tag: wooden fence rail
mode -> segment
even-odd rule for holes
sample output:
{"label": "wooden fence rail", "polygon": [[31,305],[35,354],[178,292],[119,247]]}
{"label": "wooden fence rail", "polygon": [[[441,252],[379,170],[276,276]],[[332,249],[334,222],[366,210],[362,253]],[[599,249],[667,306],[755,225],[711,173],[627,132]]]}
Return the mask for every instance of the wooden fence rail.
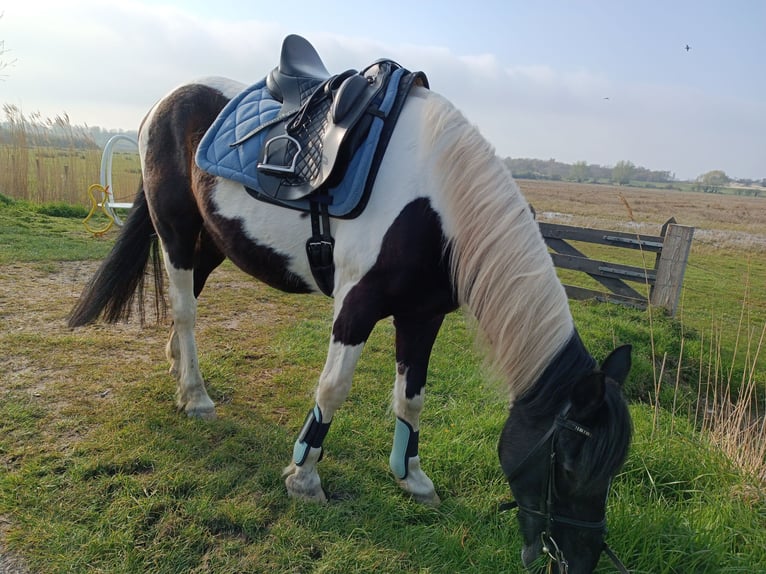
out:
{"label": "wooden fence rail", "polygon": [[[677,309],[693,235],[694,227],[677,225],[673,218],[663,225],[661,235],[656,236],[577,227],[541,222],[539,226],[546,243],[552,249],[551,256],[557,267],[585,273],[602,285],[606,290],[602,291],[564,284],[569,297],[575,299],[596,299],[646,308],[648,303],[667,309],[672,316]],[[655,253],[653,269],[591,259],[568,241],[596,244],[626,249],[641,250],[645,253]],[[638,282],[649,287],[649,299],[638,291],[626,281]]]}

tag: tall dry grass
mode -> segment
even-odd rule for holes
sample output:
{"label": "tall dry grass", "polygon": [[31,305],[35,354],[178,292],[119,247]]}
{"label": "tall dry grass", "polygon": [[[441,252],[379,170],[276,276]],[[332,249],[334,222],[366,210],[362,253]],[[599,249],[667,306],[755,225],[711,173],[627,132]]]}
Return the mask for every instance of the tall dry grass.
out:
{"label": "tall dry grass", "polygon": [[[73,125],[66,113],[49,118],[44,117],[38,112],[26,115],[18,106],[4,104],[2,109],[6,121],[0,126],[0,194],[16,199],[21,199],[36,203],[59,202],[84,205],[88,203],[87,190],[91,184],[98,183],[100,178],[101,150],[87,126]],[[129,200],[137,188],[140,172],[137,154],[132,151],[128,153],[116,152],[113,159],[113,181],[116,200]]]}
{"label": "tall dry grass", "polygon": [[747,287],[735,339],[736,343],[730,357],[724,357],[721,346],[721,334],[713,317],[705,346],[701,346],[696,419],[702,431],[739,467],[759,480],[762,484],[766,484],[766,386],[757,374],[765,372],[760,363],[763,357],[764,341],[766,334],[766,320],[761,325],[749,319],[748,292]]}
{"label": "tall dry grass", "polygon": [[[694,358],[688,358],[684,355],[687,339],[682,333],[678,357],[670,362],[667,352],[660,358],[653,355],[653,365],[660,365],[655,374],[651,405],[654,411],[652,430],[653,437],[662,419],[659,415],[661,408],[669,409],[671,433],[675,425],[677,416],[689,417],[703,436],[724,453],[731,462],[761,485],[766,486],[766,381],[762,378],[765,370],[763,349],[766,338],[766,320],[752,317],[749,284],[745,288],[733,349],[723,342],[732,338],[729,323],[712,313],[709,329],[698,333],[698,352]],[[693,411],[684,412],[677,407],[684,371],[696,371],[698,375]],[[660,405],[663,387],[673,379],[672,404]],[[673,362],[677,365],[675,373],[666,373],[666,366]],[[691,366],[689,361],[699,361]]]}
{"label": "tall dry grass", "polygon": [[[766,486],[766,381],[757,379],[765,371],[759,364],[766,334],[766,322],[759,313],[753,313],[755,303],[751,291],[751,269],[748,265],[736,333],[723,333],[729,325],[712,320],[705,345],[705,332],[700,333],[700,340],[697,390],[693,420],[702,434],[721,450],[735,465],[762,484]],[[667,376],[668,354],[664,353],[660,362],[654,340],[653,307],[647,300],[647,312],[651,344],[654,385],[652,401],[652,439],[659,428],[662,388]],[[673,432],[685,360],[686,330],[682,323],[682,332],[674,377],[670,423]],[[634,211],[629,201],[620,193],[618,198],[627,213],[630,223],[635,222]],[[729,356],[725,357],[723,338],[735,340]],[[648,268],[644,250],[640,249],[644,269]],[[683,318],[683,308],[678,316]]]}

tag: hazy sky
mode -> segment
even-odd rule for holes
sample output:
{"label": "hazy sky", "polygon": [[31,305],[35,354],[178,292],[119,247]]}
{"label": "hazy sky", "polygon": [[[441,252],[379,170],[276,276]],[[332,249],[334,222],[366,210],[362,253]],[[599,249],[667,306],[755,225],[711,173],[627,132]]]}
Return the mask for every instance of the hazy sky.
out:
{"label": "hazy sky", "polygon": [[328,0],[263,2],[259,0],[138,1],[134,0],[0,0],[0,40],[5,40],[5,59],[16,59],[0,82],[0,103],[17,105],[27,114],[39,111],[46,118],[67,112],[73,123],[134,130],[153,102],[179,84],[207,75],[225,75],[249,84],[261,79],[276,62],[284,35],[299,33],[314,43],[331,73],[364,66],[381,57],[392,58],[411,70],[425,70],[433,89],[450,98],[495,146],[499,155],[612,165],[623,159],[652,169],[673,171],[680,179],[693,178],[711,169],[722,169],[733,178],[766,178],[766,0],[684,0],[524,1],[505,0],[340,2]]}

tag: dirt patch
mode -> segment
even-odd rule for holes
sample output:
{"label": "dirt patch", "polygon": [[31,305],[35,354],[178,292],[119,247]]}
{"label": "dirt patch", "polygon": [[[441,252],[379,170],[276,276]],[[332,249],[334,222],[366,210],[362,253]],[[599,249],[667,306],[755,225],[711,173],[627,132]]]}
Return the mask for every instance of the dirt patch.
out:
{"label": "dirt patch", "polygon": [[23,559],[20,557],[8,551],[3,543],[7,531],[11,524],[10,520],[6,519],[6,517],[0,516],[0,574],[28,574],[29,571]]}
{"label": "dirt patch", "polygon": [[[164,347],[170,323],[169,318],[157,323],[151,312],[143,326],[136,313],[129,322],[110,325],[99,323],[81,329],[71,330],[66,325],[68,315],[99,263],[95,261],[75,262],[14,263],[0,266],[0,403],[8,396],[20,397],[41,417],[35,427],[36,439],[58,452],[69,452],[78,446],[85,432],[77,420],[82,410],[97,410],[107,402],[119,400],[120,394],[134,381],[165,367]],[[239,330],[248,325],[267,324],[275,319],[276,303],[268,300],[271,294],[231,265],[223,265],[211,278],[200,306],[198,338],[207,342],[206,350],[214,345],[205,335],[212,330],[225,330],[226,335],[214,339],[228,341],[242,337]],[[14,526],[11,516],[0,516],[0,574],[27,574],[29,570],[22,557],[9,552],[4,540]],[[12,468],[25,453],[23,445],[17,446],[12,435],[16,431],[11,427],[7,451],[0,453],[0,470]],[[174,382],[168,374],[167,380],[168,390],[172,390]]]}
{"label": "dirt patch", "polygon": [[3,332],[7,331],[63,327],[69,308],[73,305],[80,293],[86,280],[90,277],[97,267],[97,262],[58,262],[42,264],[18,263],[3,266],[0,284],[0,317],[3,321]]}

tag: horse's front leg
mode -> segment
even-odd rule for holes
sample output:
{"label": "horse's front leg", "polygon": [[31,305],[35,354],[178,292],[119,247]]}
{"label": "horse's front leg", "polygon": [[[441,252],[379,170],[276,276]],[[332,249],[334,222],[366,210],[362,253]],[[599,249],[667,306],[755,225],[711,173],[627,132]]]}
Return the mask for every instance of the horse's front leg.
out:
{"label": "horse's front leg", "polygon": [[293,449],[293,459],[290,465],[284,469],[285,483],[290,496],[312,501],[324,502],[326,498],[316,466],[322,455],[322,443],[335,413],[350,392],[353,374],[365,342],[354,344],[344,344],[333,335],[325,366],[320,377],[316,393],[316,404],[309,413]]}
{"label": "horse's front leg", "polygon": [[425,504],[438,505],[440,501],[432,481],[422,470],[418,452],[419,430],[419,418],[424,405],[426,377],[431,350],[444,317],[442,314],[434,319],[423,321],[411,318],[395,317],[397,370],[393,395],[393,410],[396,417],[396,423],[393,446],[390,458],[390,466],[400,486],[417,501]]}

